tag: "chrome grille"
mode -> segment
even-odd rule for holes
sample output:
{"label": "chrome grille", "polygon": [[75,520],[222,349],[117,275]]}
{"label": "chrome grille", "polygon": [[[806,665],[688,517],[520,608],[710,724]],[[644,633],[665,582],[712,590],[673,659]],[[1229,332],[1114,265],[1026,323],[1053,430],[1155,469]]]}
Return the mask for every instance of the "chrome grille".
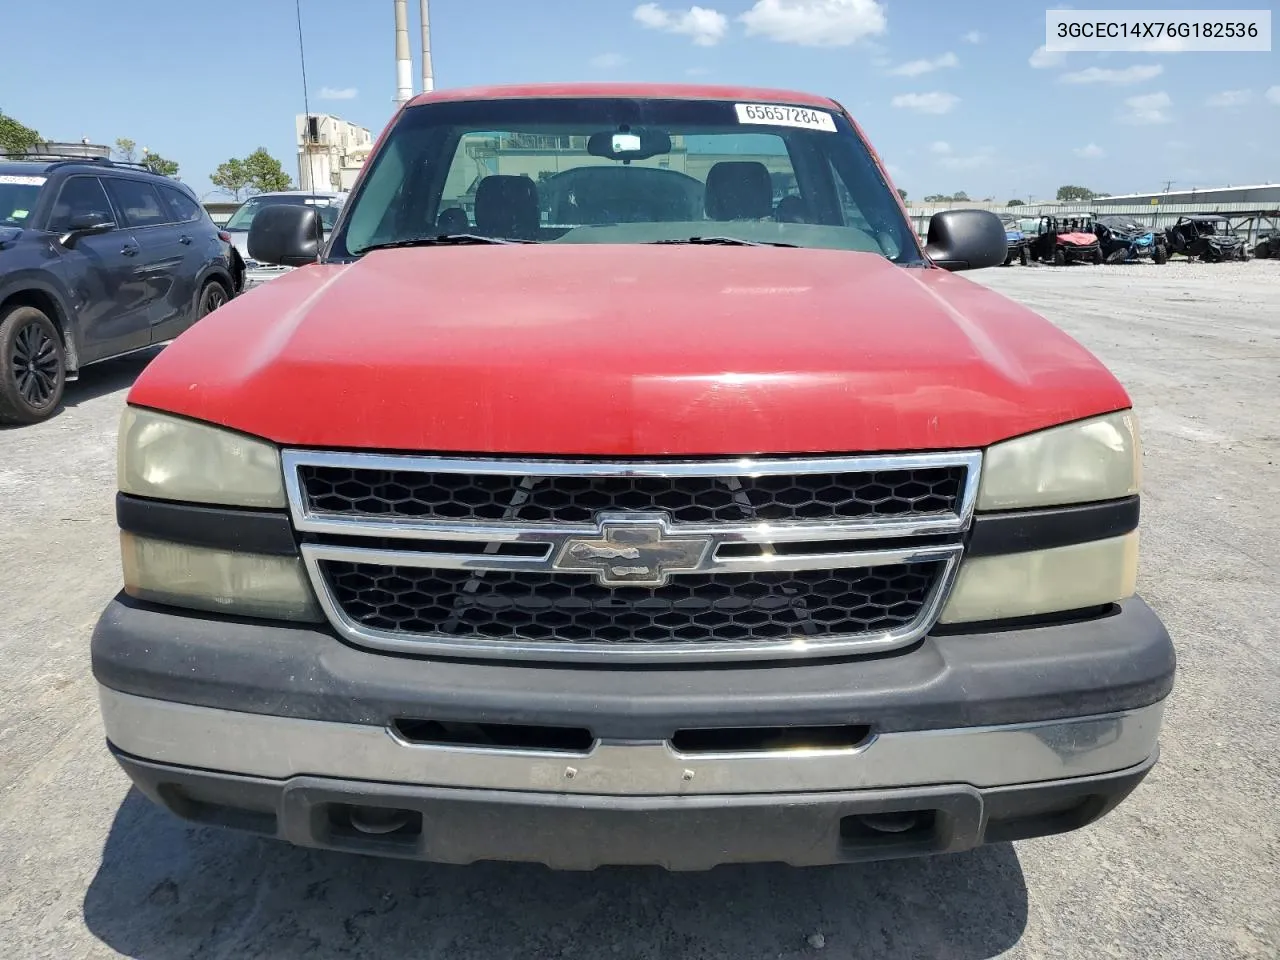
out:
{"label": "chrome grille", "polygon": [[982,454],[976,452],[839,458],[624,462],[529,460],[473,460],[286,450],[283,457],[290,507],[314,587],[333,625],[352,642],[384,649],[463,656],[590,660],[624,658],[648,662],[720,658],[777,658],[893,649],[921,637],[935,622],[957,570],[976,494]]}
{"label": "chrome grille", "polygon": [[701,644],[770,641],[898,630],[915,622],[945,564],[939,562],[809,571],[679,575],[660,587],[602,587],[587,575],[487,570],[482,576],[468,571],[324,561],[320,569],[338,604],[355,621],[374,630],[486,639],[564,643]]}
{"label": "chrome grille", "polygon": [[430,472],[305,465],[300,468],[300,480],[308,508],[316,513],[451,521],[462,520],[494,521],[506,518],[517,495],[522,497],[514,517],[525,522],[588,523],[600,512],[661,511],[680,523],[825,521],[870,517],[920,516],[955,511],[964,489],[965,467],[957,466],[874,471],[742,477],[731,487],[723,477],[703,476],[674,477],[554,476],[528,478],[516,475]]}

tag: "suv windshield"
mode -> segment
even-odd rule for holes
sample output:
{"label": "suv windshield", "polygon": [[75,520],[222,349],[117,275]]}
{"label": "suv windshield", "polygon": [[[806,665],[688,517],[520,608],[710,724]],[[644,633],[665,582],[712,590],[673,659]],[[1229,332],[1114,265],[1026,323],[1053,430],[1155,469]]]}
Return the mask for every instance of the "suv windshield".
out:
{"label": "suv windshield", "polygon": [[223,229],[231,231],[248,231],[257,212],[267,206],[281,204],[304,205],[314,205],[319,212],[324,229],[327,231],[333,228],[340,210],[340,204],[330,198],[304,195],[261,196],[249,198],[232,216]]}
{"label": "suv windshield", "polygon": [[833,111],[724,101],[615,98],[533,98],[433,103],[410,108],[401,116],[372,162],[330,253],[334,258],[357,256],[371,248],[455,235],[556,243],[746,242],[873,252],[903,264],[922,260],[917,240],[871,154],[847,120]]}
{"label": "suv windshield", "polygon": [[34,208],[41,187],[46,179],[41,176],[11,175],[0,175],[0,226],[23,227]]}

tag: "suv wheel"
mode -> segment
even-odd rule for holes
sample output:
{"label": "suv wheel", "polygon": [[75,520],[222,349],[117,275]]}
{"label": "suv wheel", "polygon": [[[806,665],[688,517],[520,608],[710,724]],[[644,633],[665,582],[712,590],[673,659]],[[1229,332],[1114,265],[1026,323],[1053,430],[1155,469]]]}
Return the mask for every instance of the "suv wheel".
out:
{"label": "suv wheel", "polygon": [[1054,250],[1052,261],[1055,266],[1063,266],[1067,263],[1065,252],[1060,247]]}
{"label": "suv wheel", "polygon": [[1160,265],[1167,263],[1168,259],[1168,249],[1163,245],[1157,244],[1154,251],[1153,260],[1155,264]]}
{"label": "suv wheel", "polygon": [[51,416],[61,400],[65,384],[64,349],[58,329],[46,314],[34,307],[18,306],[0,315],[0,406],[0,423],[34,423]]}
{"label": "suv wheel", "polygon": [[1022,266],[1025,266],[1029,264],[1030,258],[1029,248],[1026,246],[1020,247],[1019,256],[1019,261]]}
{"label": "suv wheel", "polygon": [[198,305],[196,318],[201,319],[227,303],[229,296],[224,286],[219,281],[209,281],[202,290]]}

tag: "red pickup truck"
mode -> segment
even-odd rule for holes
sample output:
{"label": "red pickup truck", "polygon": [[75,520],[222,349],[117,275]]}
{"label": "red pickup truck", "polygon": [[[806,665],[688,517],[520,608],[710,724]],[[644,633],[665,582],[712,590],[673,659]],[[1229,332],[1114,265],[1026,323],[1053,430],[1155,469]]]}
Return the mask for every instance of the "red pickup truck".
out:
{"label": "red pickup truck", "polygon": [[443,861],[530,860],[565,868],[654,863],[681,870],[749,860],[817,864],[945,852],[1078,828],[1119,804],[1153,766],[1176,659],[1166,630],[1135,592],[1141,450],[1127,393],[1093,356],[1041,317],[953,273],[1003,262],[1007,238],[998,217],[980,210],[938,213],[921,245],[876,155],[838,102],[799,93],[723,87],[569,85],[440,91],[412,100],[389,125],[327,242],[315,209],[271,206],[254,219],[248,249],[258,262],[300,267],[205,318],[154,360],[132,389],[121,429],[118,508],[125,586],[100,619],[91,646],[109,747],[142,792],[180,816],[325,848]]}

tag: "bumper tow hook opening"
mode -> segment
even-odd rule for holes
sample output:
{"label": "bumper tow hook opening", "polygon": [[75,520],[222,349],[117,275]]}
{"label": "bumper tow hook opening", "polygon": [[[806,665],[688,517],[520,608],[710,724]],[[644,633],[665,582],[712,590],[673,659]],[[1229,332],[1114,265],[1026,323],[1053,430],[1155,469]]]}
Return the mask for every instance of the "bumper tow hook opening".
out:
{"label": "bumper tow hook opening", "polygon": [[352,827],[360,833],[372,835],[383,835],[393,833],[405,827],[411,819],[411,814],[408,810],[362,806],[351,806],[349,810],[349,820]]}
{"label": "bumper tow hook opening", "polygon": [[915,811],[902,811],[859,816],[858,820],[868,829],[877,833],[888,834],[900,834],[909,832],[921,822],[921,815]]}

